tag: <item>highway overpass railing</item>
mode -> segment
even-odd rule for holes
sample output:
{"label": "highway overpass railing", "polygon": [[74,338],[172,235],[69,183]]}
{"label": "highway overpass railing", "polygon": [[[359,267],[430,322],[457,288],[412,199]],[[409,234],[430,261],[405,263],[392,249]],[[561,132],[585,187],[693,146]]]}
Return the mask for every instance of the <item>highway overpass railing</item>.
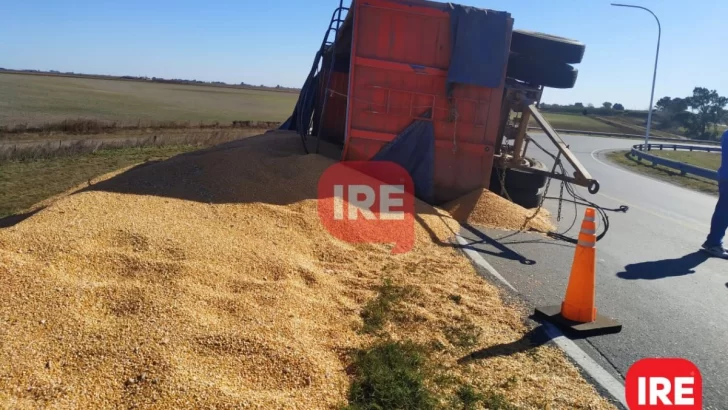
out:
{"label": "highway overpass railing", "polygon": [[683,150],[709,152],[714,152],[719,153],[723,151],[718,147],[685,145],[679,144],[648,144],[645,148],[645,144],[639,144],[633,146],[629,154],[634,157],[639,161],[644,160],[650,161],[653,166],[659,165],[675,169],[679,171],[681,175],[691,174],[700,177],[716,181],[718,181],[718,176],[717,171],[700,167],[650,154],[649,151],[658,150],[674,150],[672,151]]}

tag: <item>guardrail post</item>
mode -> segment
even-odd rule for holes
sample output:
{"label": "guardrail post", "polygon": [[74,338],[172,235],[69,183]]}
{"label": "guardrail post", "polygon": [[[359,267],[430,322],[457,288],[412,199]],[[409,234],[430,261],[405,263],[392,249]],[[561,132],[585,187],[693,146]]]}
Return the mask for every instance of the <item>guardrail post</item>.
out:
{"label": "guardrail post", "polygon": [[[638,163],[641,163],[643,159],[651,164],[644,164],[654,168],[660,165],[677,171],[672,175],[676,175],[678,170],[681,177],[690,174],[714,181],[719,181],[717,171],[710,169],[703,168],[691,165],[678,161],[649,154],[643,148],[651,149],[653,144],[637,144],[633,146],[629,153],[631,156],[636,158]],[[692,151],[722,152],[721,148],[671,144],[655,144],[653,145],[658,146],[664,151],[665,145],[669,148],[672,147],[674,151],[681,150]]]}

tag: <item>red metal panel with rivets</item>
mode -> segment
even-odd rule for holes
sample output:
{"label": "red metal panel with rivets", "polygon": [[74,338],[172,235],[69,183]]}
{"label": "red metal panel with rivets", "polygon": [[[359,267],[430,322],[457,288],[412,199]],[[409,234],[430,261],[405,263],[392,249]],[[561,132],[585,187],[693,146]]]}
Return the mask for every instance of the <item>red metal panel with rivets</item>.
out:
{"label": "red metal panel with rivets", "polygon": [[[322,118],[314,117],[316,131],[316,135],[325,140],[340,140],[346,131],[347,103],[347,94],[349,74],[334,71],[322,70],[321,79],[328,79],[328,92],[326,108],[323,113]],[[327,81],[321,81],[319,85],[319,92],[318,101],[323,101],[325,97]]]}
{"label": "red metal panel with rivets", "polygon": [[447,201],[479,187],[488,188],[499,126],[503,88],[489,88],[459,84],[454,85],[452,98],[448,98],[446,80],[450,59],[450,19],[442,4],[415,0],[355,0],[351,64],[349,78],[344,160],[368,160],[400,132],[426,112],[431,110],[436,139],[435,166],[435,195],[438,202]]}

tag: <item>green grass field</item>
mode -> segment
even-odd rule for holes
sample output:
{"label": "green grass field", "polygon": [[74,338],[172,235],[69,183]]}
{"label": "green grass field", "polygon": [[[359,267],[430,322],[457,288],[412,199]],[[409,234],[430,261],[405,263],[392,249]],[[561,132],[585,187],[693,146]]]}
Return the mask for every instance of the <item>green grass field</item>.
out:
{"label": "green grass field", "polygon": [[721,165],[721,155],[717,153],[683,151],[657,150],[651,150],[650,154],[660,157],[682,162],[692,165],[717,171]]}
{"label": "green grass field", "polygon": [[[625,168],[640,173],[671,183],[702,192],[718,195],[718,186],[717,182],[692,175],[681,176],[676,170],[667,167],[659,166],[654,167],[647,161],[640,162],[628,155],[629,151],[615,151],[607,154],[608,159]],[[687,163],[693,165],[716,170],[720,167],[721,155],[715,153],[680,151],[649,151],[653,155]]]}
{"label": "green grass field", "polygon": [[[0,125],[13,126],[20,124],[36,126],[68,119],[84,118],[116,122],[132,125],[139,121],[210,122],[228,123],[236,120],[271,121],[284,121],[292,111],[297,98],[295,93],[253,90],[197,85],[184,85],[98,79],[12,74],[0,74]],[[546,113],[545,117],[556,128],[604,132],[619,132],[618,129],[586,116],[554,113]]]}
{"label": "green grass field", "polygon": [[[572,114],[548,113],[544,113],[544,116],[554,129],[564,129],[585,131],[623,133],[619,129],[594,119],[587,116]],[[532,119],[531,126],[538,126]]]}
{"label": "green grass field", "polygon": [[[123,125],[132,125],[138,122],[162,122],[166,121],[198,123],[209,123],[217,121],[224,124],[237,120],[268,121],[284,121],[292,111],[297,98],[295,93],[243,89],[196,85],[165,84],[145,82],[14,74],[0,74],[0,126],[12,127],[21,124],[34,126],[80,118],[118,122]],[[544,113],[547,120],[556,128],[603,132],[621,132],[616,128],[587,116],[555,113]]]}
{"label": "green grass field", "polygon": [[131,165],[147,161],[151,159],[163,159],[182,153],[201,148],[195,145],[131,148],[107,150],[101,150],[91,154],[25,161],[13,161],[3,162],[0,174],[0,218],[20,212],[43,200],[66,191],[95,177]]}
{"label": "green grass field", "polygon": [[119,122],[125,124],[134,124],[140,121],[188,121],[192,123],[213,122],[229,123],[235,120],[284,121],[292,111],[298,95],[294,93],[194,85],[162,84],[158,83],[13,74],[0,74],[0,126],[14,126],[19,124],[38,125],[70,119],[85,118]]}

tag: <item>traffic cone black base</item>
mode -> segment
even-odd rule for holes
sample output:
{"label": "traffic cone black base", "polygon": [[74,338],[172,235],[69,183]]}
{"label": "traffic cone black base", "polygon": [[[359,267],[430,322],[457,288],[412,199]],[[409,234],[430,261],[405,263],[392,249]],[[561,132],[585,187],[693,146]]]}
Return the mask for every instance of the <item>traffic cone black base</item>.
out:
{"label": "traffic cone black base", "polygon": [[596,296],[596,250],[597,238],[596,209],[588,207],[585,212],[575,251],[565,297],[561,305],[538,307],[535,312],[535,316],[550,321],[567,332],[580,337],[586,337],[620,332],[623,326],[611,318],[599,315],[595,304]]}
{"label": "traffic cone black base", "polygon": [[598,314],[595,321],[583,323],[573,321],[566,318],[561,315],[561,305],[550,306],[538,307],[535,310],[535,317],[549,321],[566,332],[579,337],[587,337],[618,333],[622,330],[622,325],[614,319]]}

